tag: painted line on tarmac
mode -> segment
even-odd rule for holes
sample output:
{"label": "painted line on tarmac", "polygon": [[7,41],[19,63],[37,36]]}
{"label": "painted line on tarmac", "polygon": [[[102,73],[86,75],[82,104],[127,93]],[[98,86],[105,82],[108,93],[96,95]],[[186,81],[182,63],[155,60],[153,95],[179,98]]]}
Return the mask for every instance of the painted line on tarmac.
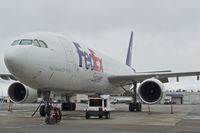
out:
{"label": "painted line on tarmac", "polygon": [[3,128],[10,129],[21,129],[23,127],[19,126],[13,127],[15,126],[12,127],[10,126],[6,127]]}
{"label": "painted line on tarmac", "polygon": [[8,116],[8,114],[0,114],[0,116]]}
{"label": "painted line on tarmac", "polygon": [[200,116],[187,116],[182,119],[189,120],[200,120]]}
{"label": "painted line on tarmac", "polygon": [[3,128],[10,129],[15,129],[28,128],[36,127],[46,125],[44,124],[33,124],[35,125],[22,126],[8,126]]}

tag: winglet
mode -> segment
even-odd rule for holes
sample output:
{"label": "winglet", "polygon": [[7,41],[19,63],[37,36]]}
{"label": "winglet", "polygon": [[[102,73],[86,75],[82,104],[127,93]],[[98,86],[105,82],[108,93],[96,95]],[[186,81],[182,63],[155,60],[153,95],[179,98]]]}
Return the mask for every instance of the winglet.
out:
{"label": "winglet", "polygon": [[127,53],[126,64],[127,65],[131,67],[132,63],[132,50],[133,36],[133,32],[131,32],[130,41],[129,40],[129,45]]}

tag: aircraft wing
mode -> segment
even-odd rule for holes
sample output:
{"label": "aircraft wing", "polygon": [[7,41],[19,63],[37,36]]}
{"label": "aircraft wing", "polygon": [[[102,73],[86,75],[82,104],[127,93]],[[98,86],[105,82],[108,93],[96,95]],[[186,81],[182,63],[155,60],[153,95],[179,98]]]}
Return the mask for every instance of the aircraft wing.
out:
{"label": "aircraft wing", "polygon": [[177,77],[177,80],[179,80],[179,77],[192,76],[197,76],[197,80],[199,80],[200,71],[196,71],[192,72],[169,72],[153,73],[136,73],[132,75],[121,75],[109,76],[108,78],[109,82],[113,84],[118,86],[123,85],[127,85],[132,83],[135,82],[139,83],[140,82],[144,81],[145,79],[154,78],[159,79],[161,82],[166,83],[168,82],[168,78]]}
{"label": "aircraft wing", "polygon": [[5,80],[17,80],[13,75],[9,74],[0,74],[0,78],[1,78]]}

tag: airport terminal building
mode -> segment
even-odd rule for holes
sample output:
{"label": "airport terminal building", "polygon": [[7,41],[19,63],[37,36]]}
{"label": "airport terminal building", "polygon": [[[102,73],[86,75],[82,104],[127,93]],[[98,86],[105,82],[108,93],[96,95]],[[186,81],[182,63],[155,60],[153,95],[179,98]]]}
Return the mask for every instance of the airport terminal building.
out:
{"label": "airport terminal building", "polygon": [[[171,97],[171,101],[176,104],[200,104],[200,92],[166,92],[166,97]],[[163,102],[164,104],[164,101]]]}
{"label": "airport terminal building", "polygon": [[[170,101],[175,104],[200,104],[200,92],[165,92],[165,96],[162,101],[161,100],[161,104],[164,104],[165,100],[164,99],[166,98],[170,98]],[[87,95],[79,94],[80,95],[76,95],[75,101],[77,102],[86,103],[88,99],[88,96]],[[125,97],[123,96],[117,96],[117,99],[122,99]],[[130,100],[131,98],[132,97],[127,97],[126,100]],[[111,98],[116,98],[116,96],[111,96]]]}

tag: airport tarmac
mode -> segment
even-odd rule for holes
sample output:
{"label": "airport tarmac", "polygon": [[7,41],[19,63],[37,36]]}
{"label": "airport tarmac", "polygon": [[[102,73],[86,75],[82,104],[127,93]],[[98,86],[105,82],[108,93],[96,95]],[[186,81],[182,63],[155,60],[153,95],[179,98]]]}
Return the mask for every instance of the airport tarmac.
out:
{"label": "airport tarmac", "polygon": [[107,133],[105,132],[114,133],[200,133],[200,105],[174,105],[174,114],[170,114],[170,105],[151,105],[151,112],[149,115],[147,105],[143,105],[143,111],[138,113],[128,112],[128,105],[124,104],[118,104],[111,106],[116,109],[111,113],[111,119],[99,119],[94,117],[90,119],[85,119],[85,114],[83,110],[88,106],[84,104],[77,104],[77,111],[67,112],[63,112],[63,118],[61,122],[54,125],[48,125],[44,123],[44,118],[39,117],[39,112],[33,118],[31,115],[38,105],[36,104],[14,105],[14,109],[13,112],[9,112],[6,110],[7,106],[6,104],[0,104],[0,132],[3,133],[50,133],[88,133],[92,132],[97,133]]}

